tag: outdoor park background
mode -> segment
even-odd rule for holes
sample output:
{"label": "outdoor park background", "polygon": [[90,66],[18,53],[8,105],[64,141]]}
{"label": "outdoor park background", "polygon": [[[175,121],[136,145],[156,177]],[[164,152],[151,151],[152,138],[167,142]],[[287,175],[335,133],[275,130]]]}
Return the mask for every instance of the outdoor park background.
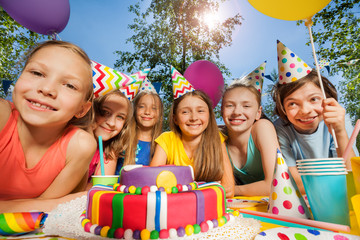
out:
{"label": "outdoor park background", "polygon": [[[276,40],[278,39],[310,65],[315,66],[311,50],[311,46],[307,45],[309,38],[308,31],[303,23],[298,24],[294,21],[287,21],[271,18],[259,12],[245,0],[228,0],[220,3],[219,12],[216,16],[216,20],[221,21],[238,13],[242,16],[241,25],[236,26],[232,34],[232,46],[220,49],[220,62],[228,68],[231,76],[224,76],[226,84],[230,83],[232,79],[241,77],[250,72],[266,60],[267,64],[265,74],[269,75],[272,71],[277,71],[277,61]],[[135,15],[129,12],[129,6],[138,2],[133,0],[88,0],[84,1],[76,0],[70,0],[70,19],[64,30],[57,35],[59,39],[77,44],[87,52],[91,59],[113,68],[115,63],[120,58],[114,51],[133,51],[133,45],[125,41],[135,33],[127,27],[133,22]],[[359,60],[352,69],[345,80],[342,72],[348,68],[335,69],[334,76],[329,76],[327,71],[323,69],[322,74],[327,77],[338,87],[341,82],[355,81],[354,92],[358,91],[356,84],[360,81],[359,70]],[[359,29],[359,22],[360,5],[359,0],[333,0],[329,5],[335,6],[349,2],[354,5],[349,11],[355,14],[356,25]],[[353,113],[354,119],[358,118],[360,114],[357,108],[359,101],[355,99],[344,99],[345,107]],[[271,105],[271,100],[265,91],[269,89],[270,80],[264,78],[263,105]],[[344,55],[339,59],[333,58],[330,65],[331,69],[336,68],[335,63],[341,61],[360,58],[360,57]],[[152,1],[144,0],[140,2],[141,11],[147,9]],[[360,34],[357,28],[354,36],[350,33],[350,38],[358,38],[358,43],[355,49],[359,50]],[[321,27],[315,26],[312,30],[317,31]],[[349,92],[345,92],[341,97],[342,99]],[[317,50],[321,47],[316,43]],[[349,32],[347,36],[339,37],[349,38]],[[157,80],[150,77],[150,81]],[[328,45],[325,40],[324,46]],[[192,62],[187,62],[188,66]],[[133,72],[124,72],[128,74]],[[360,54],[355,52],[359,56]]]}

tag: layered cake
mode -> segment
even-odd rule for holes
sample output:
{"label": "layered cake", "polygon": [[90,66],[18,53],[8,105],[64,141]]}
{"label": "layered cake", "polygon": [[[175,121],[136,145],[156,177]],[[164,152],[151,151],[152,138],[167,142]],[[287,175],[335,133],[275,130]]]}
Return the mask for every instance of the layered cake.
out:
{"label": "layered cake", "polygon": [[200,183],[194,182],[194,175],[191,166],[175,166],[169,165],[157,167],[151,167],[139,165],[124,166],[120,174],[120,183],[112,186],[95,185],[88,193],[87,208],[81,218],[82,225],[86,231],[102,236],[120,238],[125,237],[142,238],[157,238],[180,237],[206,231],[210,228],[220,226],[229,221],[230,217],[226,210],[225,189],[217,183]]}

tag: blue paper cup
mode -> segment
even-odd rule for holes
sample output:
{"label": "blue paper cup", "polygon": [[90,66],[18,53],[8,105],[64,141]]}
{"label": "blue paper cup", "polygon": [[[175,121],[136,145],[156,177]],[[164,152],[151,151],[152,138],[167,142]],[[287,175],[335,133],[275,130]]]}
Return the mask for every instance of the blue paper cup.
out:
{"label": "blue paper cup", "polygon": [[310,173],[302,174],[300,173],[304,186],[308,200],[315,220],[350,226],[349,211],[348,201],[347,196],[347,192],[346,173],[338,174],[327,175],[323,173]]}

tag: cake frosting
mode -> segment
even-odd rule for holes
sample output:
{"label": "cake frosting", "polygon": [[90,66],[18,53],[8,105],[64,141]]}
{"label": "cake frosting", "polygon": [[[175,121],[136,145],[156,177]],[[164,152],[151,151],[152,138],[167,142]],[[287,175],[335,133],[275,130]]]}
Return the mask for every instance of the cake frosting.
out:
{"label": "cake frosting", "polygon": [[226,194],[224,188],[216,182],[208,183],[200,183],[194,182],[194,175],[191,166],[168,166],[152,167],[138,165],[123,167],[120,174],[120,183],[112,186],[95,185],[88,193],[87,208],[81,218],[82,225],[86,231],[102,236],[120,238],[130,234],[135,238],[143,239],[147,236],[153,238],[167,238],[175,235],[180,237],[206,231],[210,228],[220,226],[230,220],[230,216],[226,211]]}

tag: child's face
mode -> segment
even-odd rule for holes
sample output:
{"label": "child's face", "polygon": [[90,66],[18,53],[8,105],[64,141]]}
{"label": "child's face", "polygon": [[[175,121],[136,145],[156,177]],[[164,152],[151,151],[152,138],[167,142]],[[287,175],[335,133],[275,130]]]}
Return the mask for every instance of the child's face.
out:
{"label": "child's face", "polygon": [[15,105],[24,121],[29,124],[43,127],[48,126],[52,127],[62,125],[64,125],[75,116],[80,118],[85,115],[88,110],[91,106],[91,103],[85,100],[86,92],[88,91],[91,77],[88,64],[78,55],[67,49],[60,47],[53,46],[42,48],[35,53],[26,66],[20,76],[14,88],[13,99]]}
{"label": "child's face", "polygon": [[255,120],[259,119],[261,115],[261,108],[258,103],[255,94],[248,89],[243,87],[238,87],[228,91],[225,95],[223,99],[222,108],[222,116],[228,130],[228,131],[240,133],[245,131],[251,128]]}
{"label": "child's face", "polygon": [[182,133],[182,136],[191,137],[198,137],[204,132],[207,127],[209,123],[209,110],[207,104],[203,100],[198,97],[194,96],[186,96],[178,105],[175,115],[175,124],[178,125]]}
{"label": "child's face", "polygon": [[153,128],[152,127],[157,123],[159,119],[160,105],[159,99],[150,94],[146,94],[139,99],[136,109],[136,113],[135,113],[138,126],[143,129]]}
{"label": "child's face", "polygon": [[296,130],[301,133],[311,133],[315,132],[318,126],[320,121],[322,121],[323,117],[322,115],[323,109],[322,105],[323,95],[320,88],[313,83],[309,82],[285,98],[283,104],[287,118],[293,125]]}
{"label": "child's face", "polygon": [[128,111],[129,105],[125,98],[115,94],[111,94],[103,103],[101,111],[103,114],[103,116],[95,116],[95,121],[96,119],[97,126],[94,131],[96,137],[102,136],[103,141],[109,140],[119,134],[123,127],[127,118]]}

